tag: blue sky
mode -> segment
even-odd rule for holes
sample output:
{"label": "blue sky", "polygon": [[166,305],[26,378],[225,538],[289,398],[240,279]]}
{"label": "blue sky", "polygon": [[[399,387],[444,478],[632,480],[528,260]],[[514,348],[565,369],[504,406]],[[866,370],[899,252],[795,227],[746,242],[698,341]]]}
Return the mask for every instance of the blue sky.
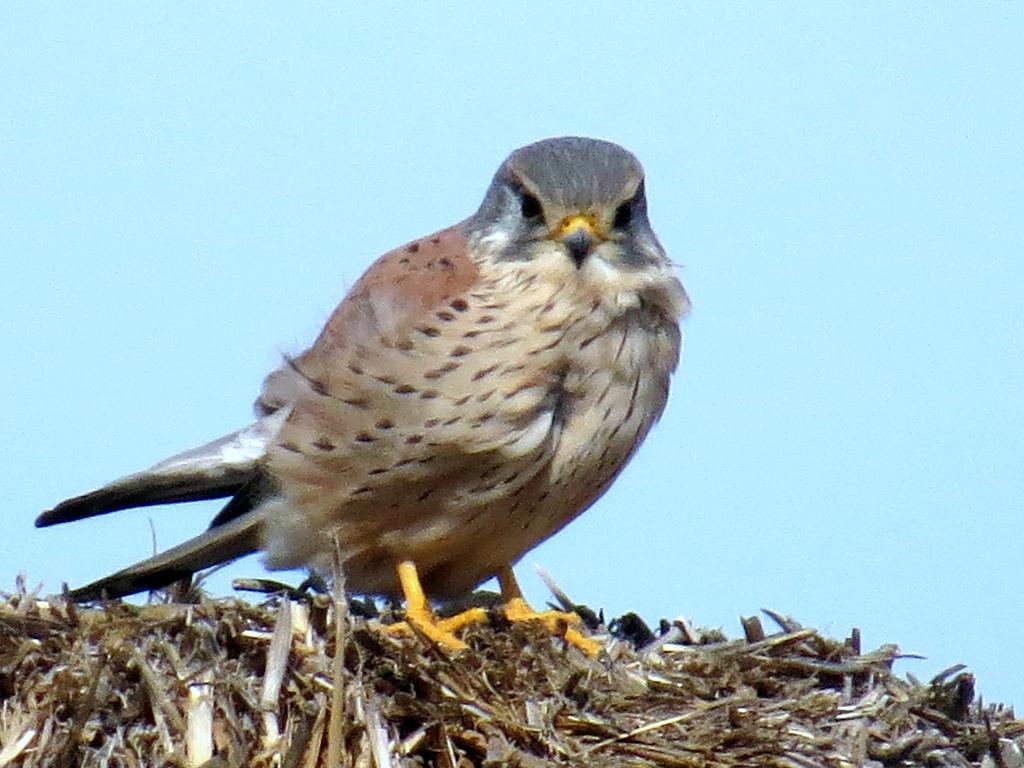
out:
{"label": "blue sky", "polygon": [[[33,516],[53,503],[242,425],[265,372],[310,341],[331,309],[370,261],[388,248],[452,223],[475,209],[496,166],[510,149],[545,136],[574,133],[610,138],[631,148],[647,166],[651,218],[694,301],[684,356],[666,415],[628,470],[595,508],[524,559],[518,570],[529,598],[546,598],[531,564],[542,563],[574,598],[615,614],[634,609],[651,620],[679,615],[738,634],[738,617],[768,606],[839,637],[860,626],[867,646],[892,641],[929,659],[901,666],[924,678],[957,661],[971,665],[984,698],[1024,705],[1022,565],[1024,561],[1024,12],[1018,4],[652,4],[523,2],[402,8],[342,3],[271,7],[248,4],[15,4],[0,10],[0,296],[5,499],[0,584],[9,588],[20,571],[49,590],[91,579],[150,553],[152,528],[161,548],[202,530],[215,505],[139,511],[40,532]],[[232,575],[261,573],[250,559],[211,581],[223,593]]]}

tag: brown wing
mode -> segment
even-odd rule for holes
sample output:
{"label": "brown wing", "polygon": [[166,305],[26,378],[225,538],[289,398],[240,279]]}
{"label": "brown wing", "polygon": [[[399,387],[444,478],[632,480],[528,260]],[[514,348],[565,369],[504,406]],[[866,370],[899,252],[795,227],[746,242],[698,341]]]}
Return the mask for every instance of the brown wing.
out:
{"label": "brown wing", "polygon": [[406,244],[380,257],[364,274],[329,319],[314,345],[307,354],[313,357],[327,349],[347,346],[375,330],[384,334],[393,343],[399,343],[402,334],[408,332],[413,324],[426,320],[430,310],[447,303],[464,292],[479,279],[479,270],[466,253],[466,242],[460,224],[432,235]]}
{"label": "brown wing", "polygon": [[489,260],[481,253],[480,269],[457,227],[405,246],[378,259],[332,316],[314,345],[292,363],[293,384],[298,391],[285,424],[268,451],[266,468],[282,495],[264,507],[264,543],[270,566],[284,567],[317,561],[331,549],[331,531],[337,531],[346,561],[346,582],[356,592],[391,592],[394,588],[393,566],[400,560],[414,560],[426,586],[454,595],[509,564],[584,509],[608,486],[662,410],[678,347],[679,327],[656,306],[611,290],[591,273],[580,275],[570,260]]}
{"label": "brown wing", "polygon": [[[338,529],[351,557],[358,559],[360,548],[387,562],[388,579],[394,556],[443,561],[457,546],[452,528],[466,525],[487,501],[507,499],[542,467],[555,407],[549,396],[561,373],[546,361],[548,352],[526,359],[530,334],[523,327],[523,314],[508,306],[507,283],[484,279],[466,250],[465,240],[457,226],[387,253],[370,268],[331,317],[313,346],[292,362],[300,394],[268,457],[268,469],[283,491],[285,503],[279,510],[268,510],[266,547],[271,565],[286,566],[308,561],[325,545],[326,531]],[[365,563],[349,572],[355,586],[370,566]]]}
{"label": "brown wing", "polygon": [[344,357],[360,356],[357,351],[380,335],[389,345],[409,344],[408,333],[414,323],[433,307],[445,304],[474,284],[479,275],[477,267],[466,255],[464,238],[460,224],[411,242],[382,255],[370,266],[331,315],[313,345],[283,368],[273,372],[266,378],[256,409],[263,415],[300,400],[304,392],[348,389],[344,371],[335,367]]}

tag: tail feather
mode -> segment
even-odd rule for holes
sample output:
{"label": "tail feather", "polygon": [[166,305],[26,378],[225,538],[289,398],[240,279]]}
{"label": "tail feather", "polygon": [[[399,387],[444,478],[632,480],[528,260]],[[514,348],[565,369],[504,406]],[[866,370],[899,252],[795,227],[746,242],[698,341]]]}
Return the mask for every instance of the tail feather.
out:
{"label": "tail feather", "polygon": [[169,585],[198,571],[257,551],[260,547],[260,518],[258,513],[250,512],[214,528],[162,553],[79,588],[70,591],[70,597],[77,601],[85,601],[117,598],[143,591],[157,589]]}
{"label": "tail feather", "polygon": [[268,443],[276,433],[287,414],[287,409],[282,409],[245,428],[204,445],[173,456],[144,471],[127,476],[88,493],[66,500],[38,516],[35,523],[37,527],[45,527],[130,508],[232,496],[244,488],[255,476]]}
{"label": "tail feather", "polygon": [[204,568],[232,560],[261,549],[261,517],[257,507],[277,490],[262,468],[266,448],[288,415],[288,407],[265,416],[249,427],[204,445],[176,455],[146,470],[115,481],[96,490],[62,502],[39,516],[35,525],[44,527],[129,508],[224,497],[231,497],[205,533],[155,556],[70,592],[72,598],[80,601],[119,597],[168,585]]}
{"label": "tail feather", "polygon": [[198,475],[164,476],[147,471],[125,477],[88,493],[66,500],[39,515],[35,522],[36,527],[46,527],[126,509],[169,503],[196,501],[231,496],[244,486],[252,476],[250,472],[224,473],[219,477],[205,477]]}

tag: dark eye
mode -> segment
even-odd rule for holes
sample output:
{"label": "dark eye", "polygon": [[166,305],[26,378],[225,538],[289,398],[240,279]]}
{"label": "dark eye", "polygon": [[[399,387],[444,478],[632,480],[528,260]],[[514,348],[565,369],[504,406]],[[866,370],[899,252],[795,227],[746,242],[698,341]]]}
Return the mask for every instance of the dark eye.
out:
{"label": "dark eye", "polygon": [[537,197],[527,192],[521,192],[521,211],[523,218],[528,220],[537,218],[541,216],[543,212],[541,204]]}
{"label": "dark eye", "polygon": [[613,222],[613,227],[617,229],[623,229],[629,226],[632,219],[633,211],[632,202],[628,201],[621,204],[616,210]]}

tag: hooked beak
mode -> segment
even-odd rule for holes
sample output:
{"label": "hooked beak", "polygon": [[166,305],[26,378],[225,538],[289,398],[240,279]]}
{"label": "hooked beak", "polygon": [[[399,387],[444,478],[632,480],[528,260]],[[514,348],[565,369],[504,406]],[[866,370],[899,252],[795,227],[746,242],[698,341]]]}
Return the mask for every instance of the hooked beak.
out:
{"label": "hooked beak", "polygon": [[591,216],[577,215],[572,215],[563,220],[557,230],[556,235],[565,245],[577,268],[580,268],[591,250],[600,242],[604,240],[598,231],[595,221]]}

